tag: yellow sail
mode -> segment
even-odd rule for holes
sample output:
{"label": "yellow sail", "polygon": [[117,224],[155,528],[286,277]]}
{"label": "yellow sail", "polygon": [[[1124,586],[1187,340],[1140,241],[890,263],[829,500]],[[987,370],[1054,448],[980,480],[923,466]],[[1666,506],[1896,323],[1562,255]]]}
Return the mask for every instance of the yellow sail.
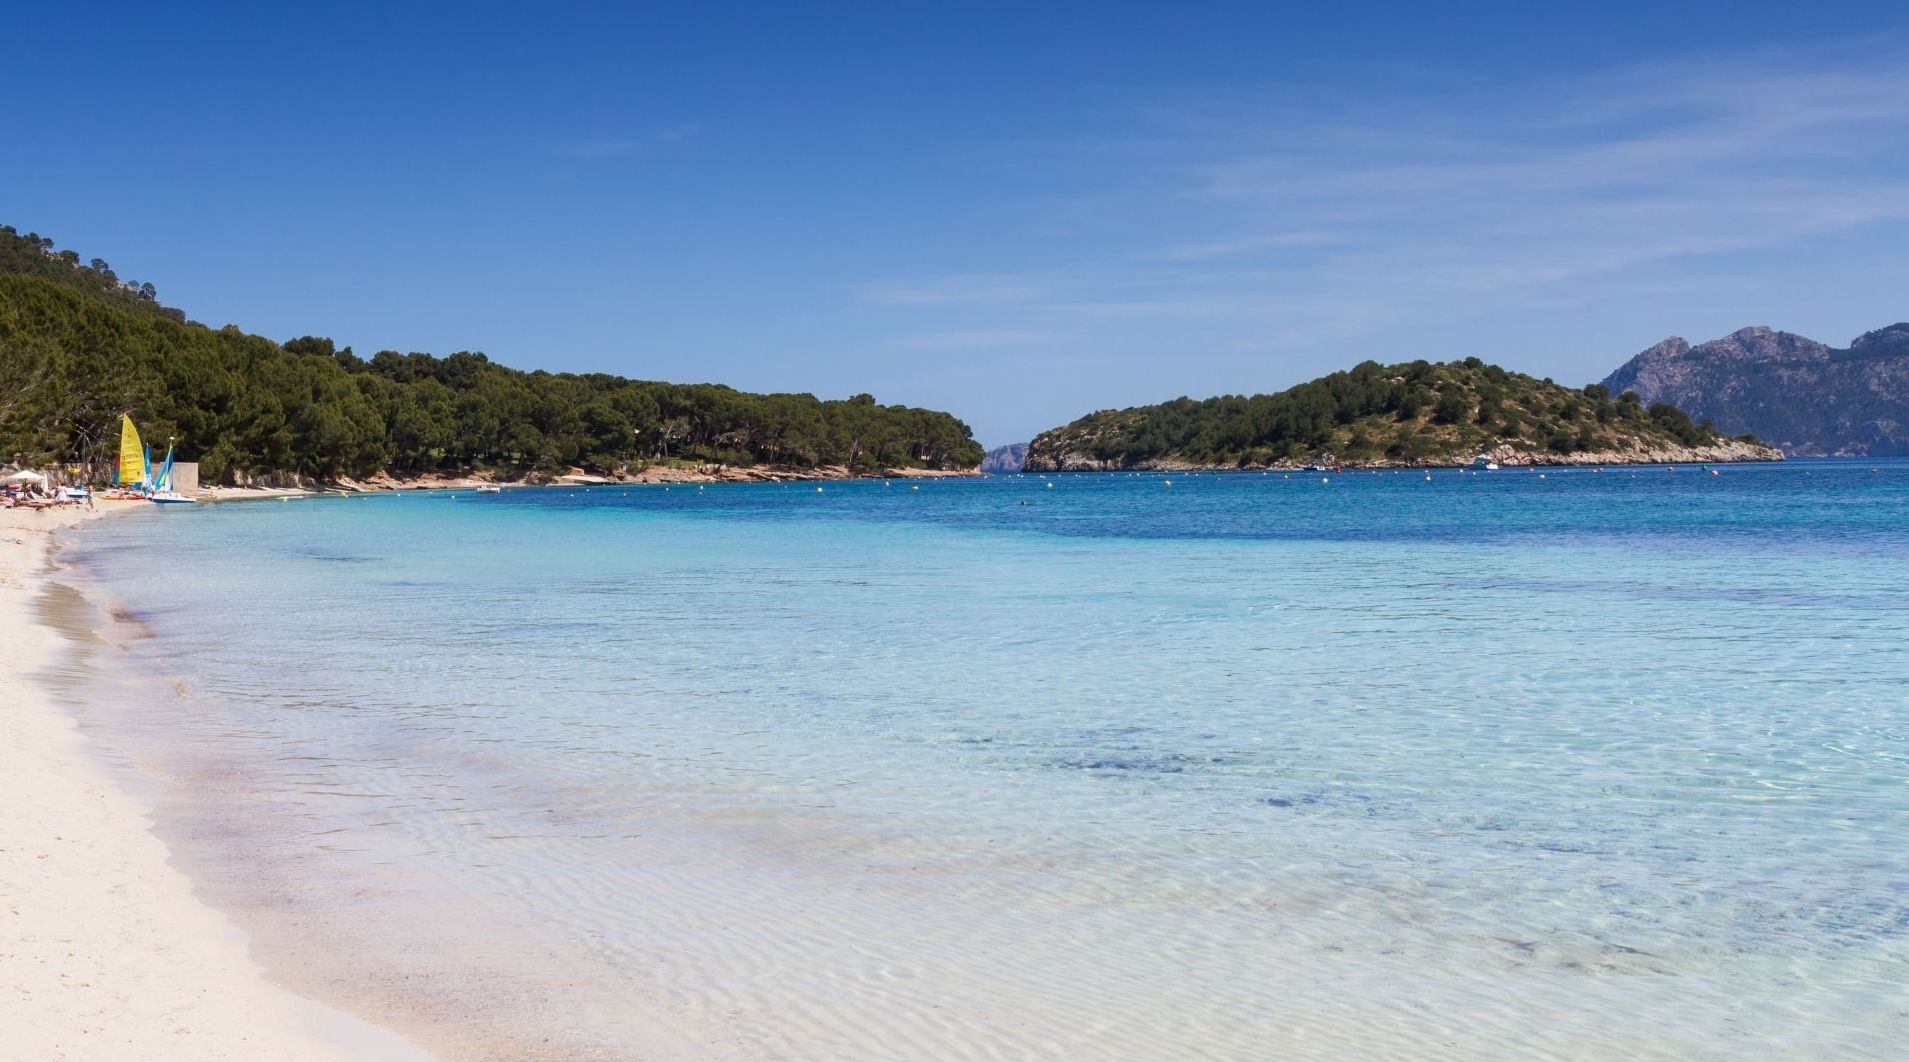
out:
{"label": "yellow sail", "polygon": [[141,483],[145,480],[145,467],[142,443],[135,427],[129,416],[122,415],[122,430],[119,452],[118,482],[122,485],[131,485]]}

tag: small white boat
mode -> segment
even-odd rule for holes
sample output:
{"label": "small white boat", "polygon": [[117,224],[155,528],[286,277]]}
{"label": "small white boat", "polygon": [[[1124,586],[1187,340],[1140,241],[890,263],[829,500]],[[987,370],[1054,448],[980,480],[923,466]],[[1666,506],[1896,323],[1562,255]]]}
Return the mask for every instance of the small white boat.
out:
{"label": "small white boat", "polygon": [[501,493],[502,489],[499,485],[479,485],[475,489],[475,493]]}
{"label": "small white boat", "polygon": [[197,499],[177,492],[169,491],[158,491],[151,495],[149,500],[158,504],[185,504],[196,503]]}
{"label": "small white boat", "polygon": [[1500,466],[1488,455],[1482,454],[1475,457],[1468,468],[1474,470],[1498,470]]}

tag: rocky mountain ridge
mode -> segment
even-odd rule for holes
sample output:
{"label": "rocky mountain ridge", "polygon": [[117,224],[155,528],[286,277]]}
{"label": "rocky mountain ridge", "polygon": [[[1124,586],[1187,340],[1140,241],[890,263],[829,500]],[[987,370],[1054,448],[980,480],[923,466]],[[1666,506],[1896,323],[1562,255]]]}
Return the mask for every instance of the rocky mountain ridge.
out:
{"label": "rocky mountain ridge", "polygon": [[1707,418],[1726,434],[1749,433],[1797,456],[1883,456],[1909,453],[1909,323],[1899,323],[1858,336],[1847,348],[1835,348],[1801,335],[1755,325],[1695,346],[1673,335],[1640,353],[1602,381],[1613,394],[1634,391],[1645,403],[1668,402],[1699,418]]}

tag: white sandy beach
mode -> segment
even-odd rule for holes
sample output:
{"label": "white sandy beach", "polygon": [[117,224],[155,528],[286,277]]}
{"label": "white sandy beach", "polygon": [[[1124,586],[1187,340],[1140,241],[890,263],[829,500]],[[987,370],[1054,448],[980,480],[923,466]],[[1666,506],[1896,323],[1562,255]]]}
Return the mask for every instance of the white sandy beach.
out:
{"label": "white sandy beach", "polygon": [[71,721],[32,676],[67,650],[62,635],[36,622],[36,601],[46,584],[53,531],[97,514],[75,511],[0,510],[0,645],[6,648],[9,674],[0,703],[0,916],[0,1058],[28,1060],[230,1059],[259,1060],[406,1059],[427,1057],[397,1037],[331,1008],[302,999],[266,980],[247,952],[246,940],[222,915],[198,901],[186,876],[173,868],[140,803],[116,785]]}

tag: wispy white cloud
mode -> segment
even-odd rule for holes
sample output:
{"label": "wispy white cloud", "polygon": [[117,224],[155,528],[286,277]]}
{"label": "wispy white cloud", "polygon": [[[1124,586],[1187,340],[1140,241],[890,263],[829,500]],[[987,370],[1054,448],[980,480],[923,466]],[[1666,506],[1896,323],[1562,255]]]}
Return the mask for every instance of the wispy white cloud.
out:
{"label": "wispy white cloud", "polygon": [[1037,300],[1052,290],[1059,279],[1057,275],[1033,273],[975,273],[867,282],[857,286],[857,294],[864,301],[879,305],[909,307],[929,307],[1021,303]]}
{"label": "wispy white cloud", "polygon": [[1882,48],[1833,55],[1775,52],[1612,71],[1527,88],[1510,97],[1360,98],[1297,107],[1240,98],[1152,106],[1107,153],[1121,163],[1091,170],[1112,177],[1077,191],[1103,226],[1104,243],[1088,256],[1007,241],[1002,270],[894,278],[862,284],[856,294],[867,303],[916,311],[950,337],[1099,327],[1112,340],[1139,321],[1198,322],[1206,335],[1251,334],[1266,344],[1343,343],[1380,330],[1586,300],[1636,284],[1641,276],[1728,256],[1781,254],[1813,239],[1909,221],[1909,68]]}
{"label": "wispy white cloud", "polygon": [[1160,250],[1157,256],[1168,260],[1192,262],[1239,257],[1273,249],[1296,248],[1329,248],[1344,243],[1344,235],[1322,230],[1297,230],[1284,232],[1274,232],[1167,247]]}
{"label": "wispy white cloud", "polygon": [[936,350],[968,350],[1029,347],[1050,344],[1064,338],[1064,334],[1051,329],[962,329],[922,334],[908,337],[903,344],[913,349]]}

